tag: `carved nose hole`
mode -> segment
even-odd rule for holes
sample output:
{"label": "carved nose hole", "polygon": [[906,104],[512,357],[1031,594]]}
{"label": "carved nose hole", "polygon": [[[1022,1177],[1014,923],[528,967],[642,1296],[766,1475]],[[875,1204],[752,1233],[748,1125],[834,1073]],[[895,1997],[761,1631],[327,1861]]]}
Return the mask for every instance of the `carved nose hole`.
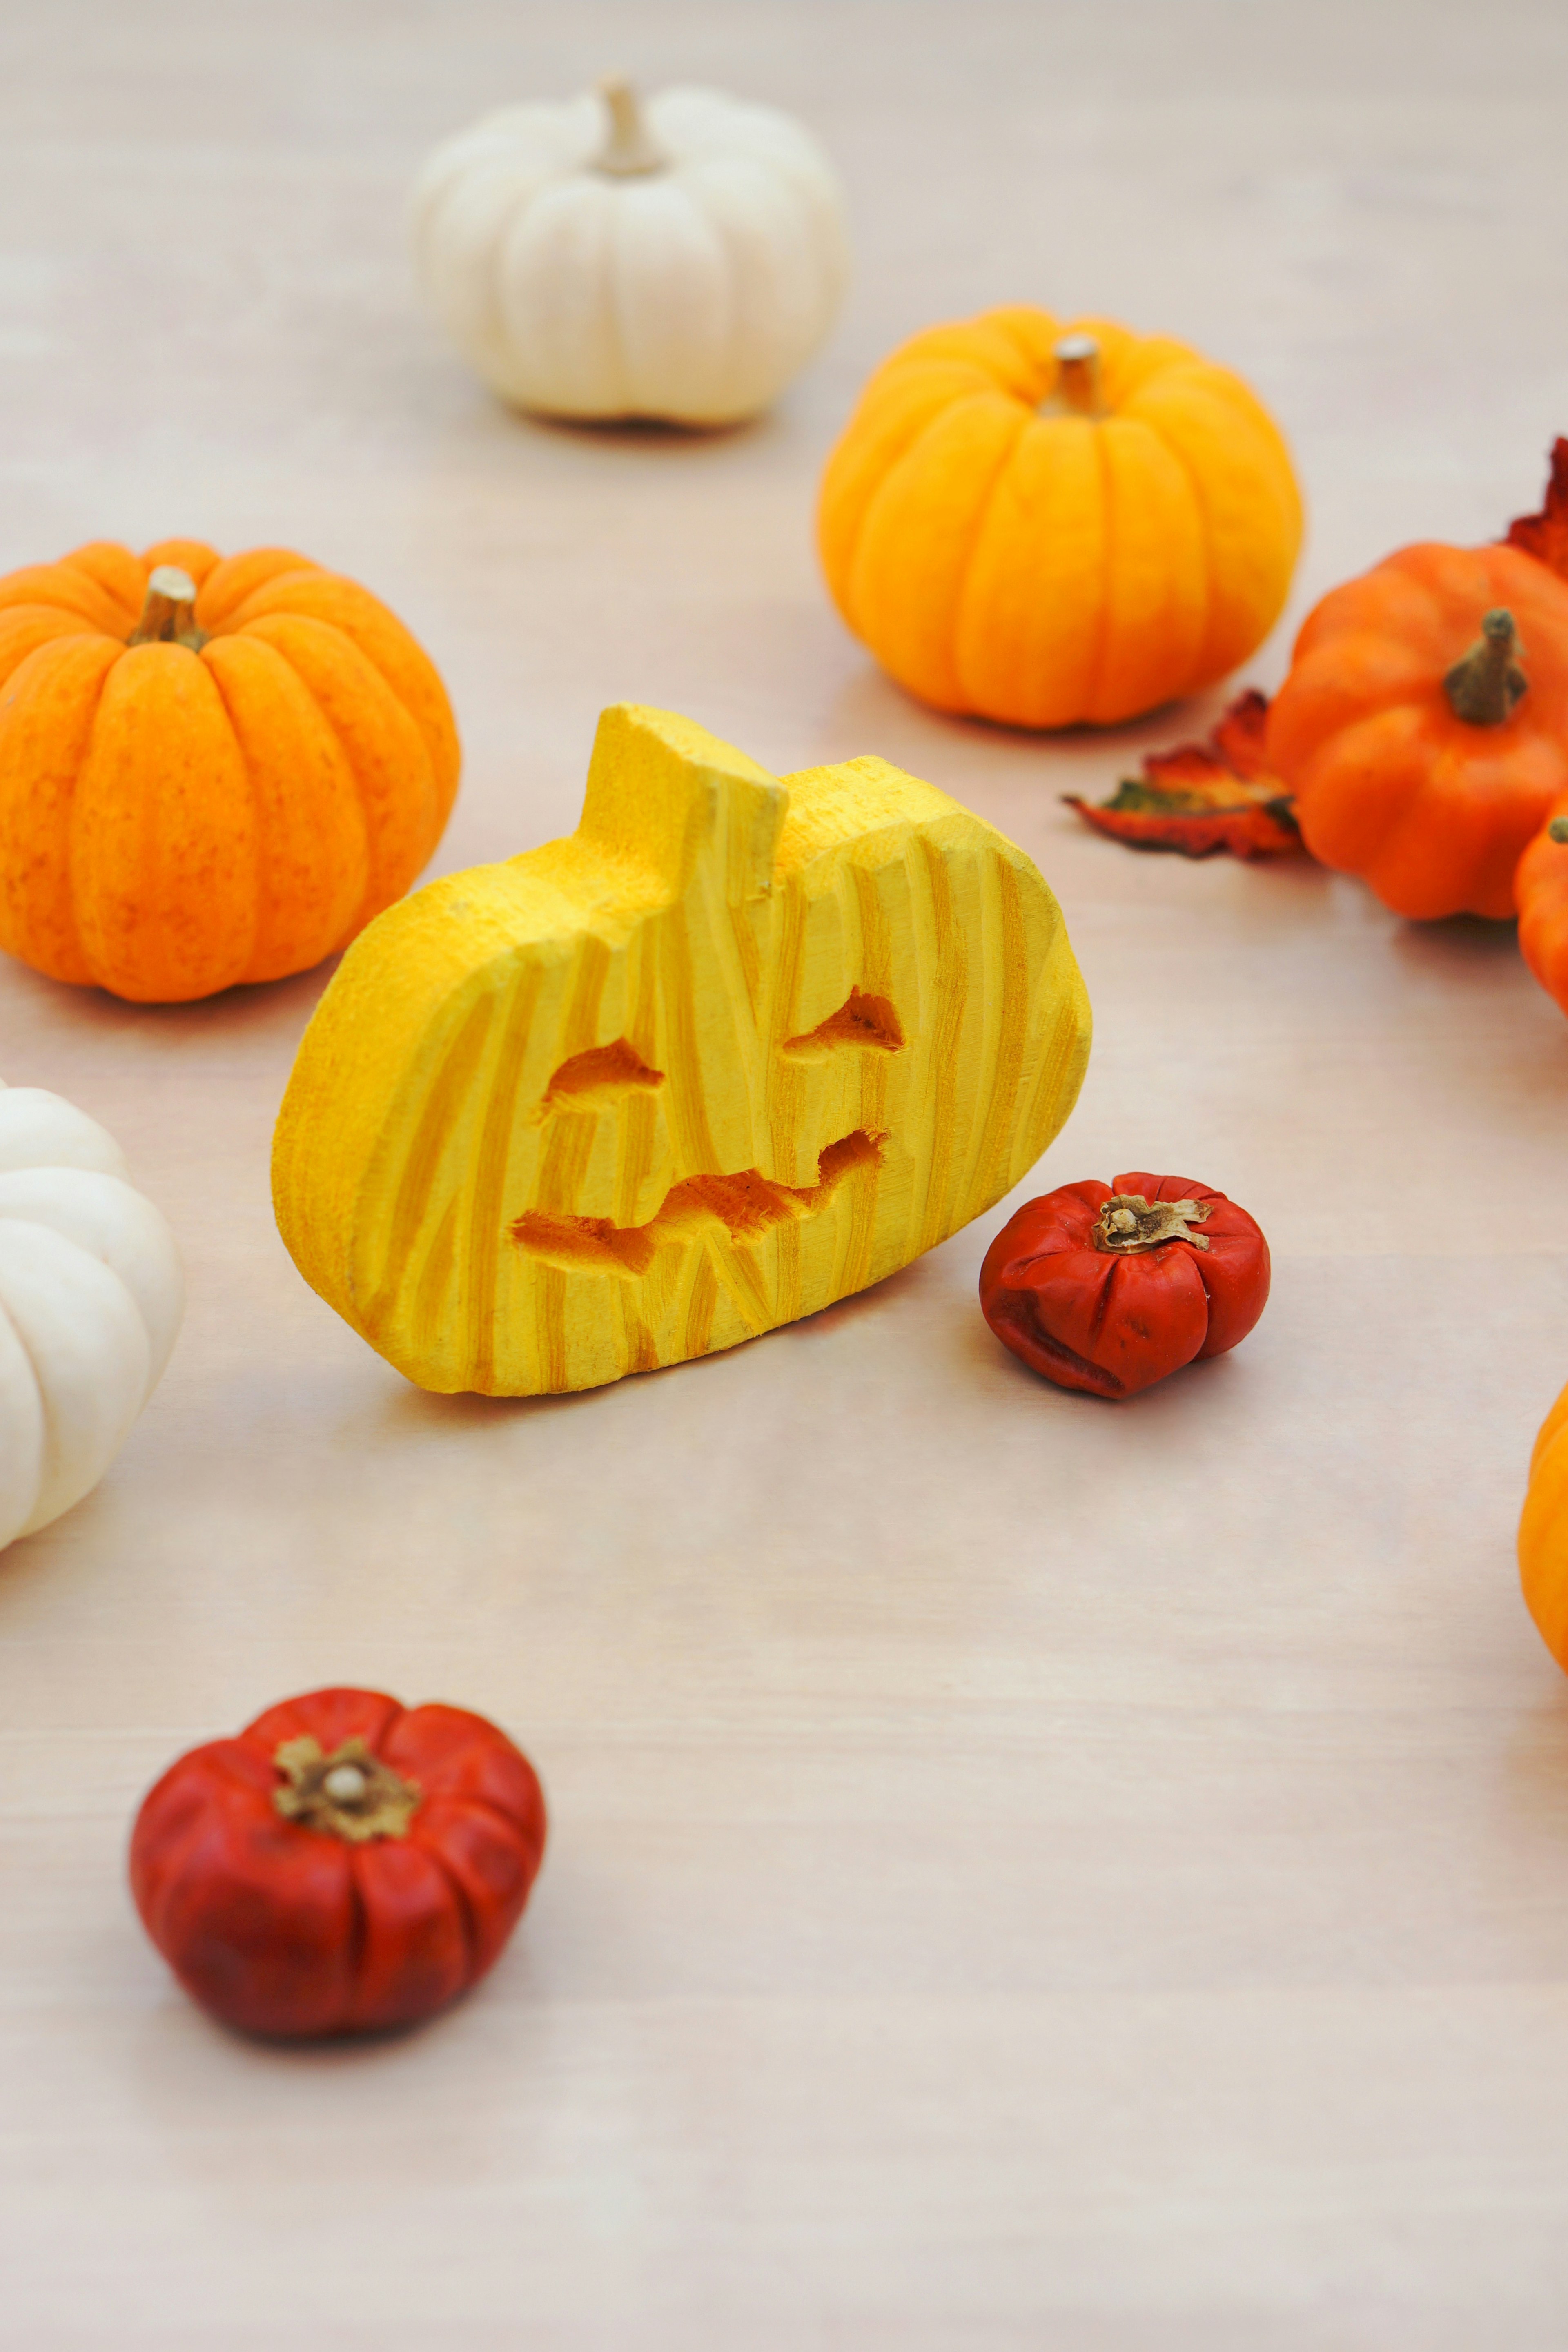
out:
{"label": "carved nose hole", "polygon": [[533,1117],[536,1124],[561,1109],[597,1109],[632,1092],[656,1090],[665,1085],[665,1074],[649,1066],[624,1037],[604,1046],[590,1049],[568,1059],[554,1073]]}
{"label": "carved nose hole", "polygon": [[896,1012],[889,998],[865,993],[853,985],[847,1002],[810,1032],[784,1042],[784,1054],[801,1060],[820,1060],[846,1047],[870,1048],[887,1052],[901,1051],[906,1040]]}

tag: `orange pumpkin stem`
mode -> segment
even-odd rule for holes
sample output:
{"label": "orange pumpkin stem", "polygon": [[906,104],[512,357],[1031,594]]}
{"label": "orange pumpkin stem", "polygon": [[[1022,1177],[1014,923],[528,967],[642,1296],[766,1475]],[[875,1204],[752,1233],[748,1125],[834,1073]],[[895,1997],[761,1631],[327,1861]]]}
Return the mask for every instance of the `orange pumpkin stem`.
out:
{"label": "orange pumpkin stem", "polygon": [[150,575],[142,613],[127,644],[132,646],[152,642],[176,642],[196,651],[206,640],[205,634],[195,625],[194,609],[197,588],[187,573],[174,566],[157,566]]}
{"label": "orange pumpkin stem", "polygon": [[605,79],[598,86],[598,93],[604,101],[609,119],[606,142],[594,163],[594,168],[608,176],[627,177],[657,173],[668,168],[668,159],[649,135],[635,89],[626,79],[617,77]]}
{"label": "orange pumpkin stem", "polygon": [[1059,339],[1052,352],[1058,371],[1056,385],[1048,400],[1041,404],[1042,413],[1057,414],[1070,413],[1096,421],[1105,414],[1100,349],[1096,338],[1086,333],[1076,333]]}
{"label": "orange pumpkin stem", "polygon": [[287,1783],[275,1790],[273,1800],[278,1813],[310,1830],[337,1836],[348,1843],[362,1843],[383,1837],[402,1838],[423,1792],[374,1756],[362,1738],[350,1738],[329,1756],[313,1738],[307,1736],[279,1744],[272,1760]]}
{"label": "orange pumpkin stem", "polygon": [[1464,722],[1479,727],[1505,724],[1528,688],[1528,681],[1518,661],[1522,653],[1512,614],[1505,608],[1497,608],[1484,614],[1481,637],[1444,677],[1444,690],[1451,712]]}
{"label": "orange pumpkin stem", "polygon": [[1190,1201],[1150,1202],[1143,1195],[1112,1195],[1105,1202],[1091,1234],[1096,1249],[1119,1255],[1145,1252],[1174,1240],[1184,1240],[1199,1250],[1208,1250],[1208,1239],[1189,1230],[1191,1224],[1205,1222],[1212,1213],[1213,1202]]}

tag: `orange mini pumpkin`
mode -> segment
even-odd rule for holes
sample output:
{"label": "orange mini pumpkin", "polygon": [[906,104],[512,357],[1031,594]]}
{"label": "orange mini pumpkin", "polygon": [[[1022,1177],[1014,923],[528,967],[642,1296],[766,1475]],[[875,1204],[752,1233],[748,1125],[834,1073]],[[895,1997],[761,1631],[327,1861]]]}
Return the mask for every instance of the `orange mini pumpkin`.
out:
{"label": "orange mini pumpkin", "polygon": [[1523,1594],[1538,1630],[1559,1664],[1568,1670],[1568,1389],[1563,1389],[1540,1429],[1531,1454],[1526,1498],[1518,1534],[1518,1554]]}
{"label": "orange mini pumpkin", "polygon": [[819,548],[832,593],[847,624],[901,685],[933,706],[1038,729],[1118,721],[1216,681],[1258,648],[1282,610],[1302,536],[1301,502],[1285,441],[1241,379],[1181,343],[1092,319],[1066,327],[1046,311],[1020,305],[917,334],[874,373],[825,473],[819,506]]}
{"label": "orange mini pumpkin", "polygon": [[1568,803],[1553,806],[1549,822],[1527,846],[1516,870],[1514,892],[1519,917],[1519,943],[1526,963],[1535,979],[1564,1012],[1568,1013]]}
{"label": "orange mini pumpkin", "polygon": [[1298,635],[1290,673],[1270,709],[1267,741],[1269,767],[1293,794],[1306,847],[1324,865],[1363,877],[1389,908],[1408,918],[1435,919],[1463,912],[1500,919],[1515,912],[1514,881],[1521,856],[1568,783],[1568,585],[1533,558],[1504,544],[1472,550],[1426,543],[1407,548],[1322,599]]}
{"label": "orange mini pumpkin", "polygon": [[0,947],[58,980],[100,985],[132,1001],[179,1001],[304,970],[342,946],[412,883],[439,840],[456,789],[460,757],[450,706],[435,667],[400,623],[368,591],[288,550],[264,548],[225,559],[197,541],[166,541],[138,556],[106,541],[0,579]]}

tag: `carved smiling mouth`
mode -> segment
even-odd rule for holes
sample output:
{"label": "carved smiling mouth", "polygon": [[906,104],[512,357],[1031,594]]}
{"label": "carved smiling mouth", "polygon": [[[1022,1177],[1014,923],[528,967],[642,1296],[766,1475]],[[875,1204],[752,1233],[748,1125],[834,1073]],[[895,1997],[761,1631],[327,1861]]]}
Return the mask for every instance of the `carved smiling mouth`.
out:
{"label": "carved smiling mouth", "polygon": [[883,1138],[858,1129],[826,1147],[819,1156],[818,1183],[799,1189],[774,1182],[753,1169],[731,1174],[698,1174],[673,1186],[653,1219],[642,1226],[616,1227],[610,1220],[527,1212],[509,1226],[510,1238],[529,1255],[564,1270],[615,1273],[636,1281],[645,1276],[662,1249],[686,1245],[708,1233],[723,1232],[732,1244],[753,1244],[773,1227],[811,1218],[826,1208],[837,1188],[858,1169],[881,1166]]}

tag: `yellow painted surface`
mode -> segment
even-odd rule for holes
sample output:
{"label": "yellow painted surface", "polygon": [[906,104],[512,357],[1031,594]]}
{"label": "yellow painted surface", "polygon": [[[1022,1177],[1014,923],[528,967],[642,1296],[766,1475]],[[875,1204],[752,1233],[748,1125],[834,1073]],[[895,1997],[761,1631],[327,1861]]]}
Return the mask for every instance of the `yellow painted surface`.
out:
{"label": "yellow painted surface", "polygon": [[1010,1190],[1044,1150],[1073,1107],[1089,1054],[1089,1007],[1057,902],[1030,860],[942,793],[870,757],[777,781],[685,719],[621,705],[602,716],[578,833],[509,861],[440,879],[383,914],[351,949],[306,1032],[278,1120],[274,1198],[283,1239],[311,1286],[406,1376],[431,1390],[524,1394],[584,1388],[730,1346],[862,1289],[945,1238]]}

